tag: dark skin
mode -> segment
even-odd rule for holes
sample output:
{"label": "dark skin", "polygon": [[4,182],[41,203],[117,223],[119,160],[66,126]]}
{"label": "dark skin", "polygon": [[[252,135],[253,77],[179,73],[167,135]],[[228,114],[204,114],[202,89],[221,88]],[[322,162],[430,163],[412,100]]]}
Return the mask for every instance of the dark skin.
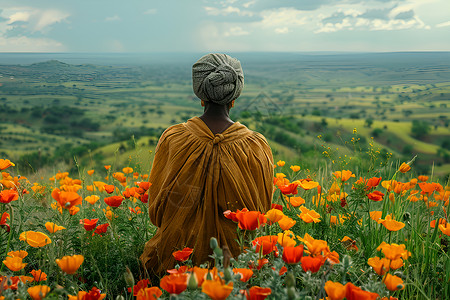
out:
{"label": "dark skin", "polygon": [[204,111],[203,115],[199,117],[209,128],[213,134],[221,133],[231,126],[235,122],[230,119],[229,114],[230,109],[234,106],[234,100],[228,104],[224,105],[220,105],[215,103],[206,101],[202,101],[202,106],[204,106]]}

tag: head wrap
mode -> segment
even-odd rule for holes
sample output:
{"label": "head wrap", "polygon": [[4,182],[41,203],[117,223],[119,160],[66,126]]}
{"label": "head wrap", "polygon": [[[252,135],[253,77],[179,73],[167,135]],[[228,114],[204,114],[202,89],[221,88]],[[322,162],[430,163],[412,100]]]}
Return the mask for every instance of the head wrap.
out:
{"label": "head wrap", "polygon": [[244,75],[239,60],[231,57],[225,54],[216,53],[214,54],[208,54],[202,57],[193,65],[192,70],[193,89],[195,94],[202,100],[212,102],[223,105],[235,100],[240,94],[244,85]]}

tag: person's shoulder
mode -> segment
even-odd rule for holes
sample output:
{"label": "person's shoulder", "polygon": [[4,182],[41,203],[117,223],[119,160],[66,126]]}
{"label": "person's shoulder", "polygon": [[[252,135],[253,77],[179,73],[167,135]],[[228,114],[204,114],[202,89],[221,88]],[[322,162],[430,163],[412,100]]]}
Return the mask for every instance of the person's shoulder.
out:
{"label": "person's shoulder", "polygon": [[181,133],[186,132],[185,123],[179,123],[181,124],[176,124],[169,127],[163,132],[160,138],[160,143],[165,142],[163,141],[169,140],[175,138]]}

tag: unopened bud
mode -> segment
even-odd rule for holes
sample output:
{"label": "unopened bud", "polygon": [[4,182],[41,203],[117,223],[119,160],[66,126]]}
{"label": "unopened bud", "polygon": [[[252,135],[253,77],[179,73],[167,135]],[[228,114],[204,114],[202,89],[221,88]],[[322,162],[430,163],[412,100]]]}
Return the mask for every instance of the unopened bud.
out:
{"label": "unopened bud", "polygon": [[295,287],[296,283],[295,277],[294,276],[292,272],[288,272],[286,275],[285,279],[285,283],[288,288],[293,287]]}
{"label": "unopened bud", "polygon": [[128,267],[126,267],[126,270],[124,274],[124,278],[126,283],[128,287],[133,287],[135,283],[133,275]]}
{"label": "unopened bud", "polygon": [[211,237],[210,242],[210,246],[213,250],[217,248],[218,247],[218,243],[216,238],[215,237]]}
{"label": "unopened bud", "polygon": [[224,278],[226,282],[228,282],[232,280],[232,277],[234,274],[231,268],[229,267],[224,269]]}
{"label": "unopened bud", "polygon": [[198,286],[198,284],[195,274],[192,273],[189,278],[188,283],[188,288],[191,289],[196,289]]}
{"label": "unopened bud", "polygon": [[223,252],[221,248],[218,247],[214,249],[214,253],[215,253],[217,257],[221,257],[223,256]]}
{"label": "unopened bud", "polygon": [[119,295],[114,299],[119,300],[125,300],[125,298],[121,295]]}
{"label": "unopened bud", "polygon": [[298,299],[297,294],[294,287],[290,287],[288,288],[287,289],[287,295],[289,300]]}

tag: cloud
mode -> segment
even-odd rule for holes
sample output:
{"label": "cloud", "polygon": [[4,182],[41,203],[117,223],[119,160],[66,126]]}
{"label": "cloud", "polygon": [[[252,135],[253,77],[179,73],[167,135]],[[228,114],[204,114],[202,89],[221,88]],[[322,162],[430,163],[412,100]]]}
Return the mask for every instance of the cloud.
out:
{"label": "cloud", "polygon": [[232,14],[236,14],[239,16],[252,16],[253,12],[248,11],[244,11],[237,7],[229,6],[225,6],[227,7],[220,8],[209,6],[205,7],[204,8],[208,15],[216,16],[220,15],[225,16]]}
{"label": "cloud", "polygon": [[229,31],[225,32],[225,36],[239,36],[248,35],[249,33],[250,32],[243,30],[240,26],[230,27]]}
{"label": "cloud", "polygon": [[60,52],[67,51],[66,47],[61,43],[57,41],[51,39],[45,38],[31,38],[23,36],[17,37],[6,38],[0,36],[0,47],[2,50],[2,52]]}
{"label": "cloud", "polygon": [[275,31],[276,33],[281,34],[285,34],[289,32],[289,28],[287,27],[283,27],[281,28],[276,28]]}
{"label": "cloud", "polygon": [[35,31],[41,31],[46,30],[48,26],[61,22],[70,16],[69,14],[58,10],[44,10],[46,11],[41,11],[39,14],[38,20],[34,28]]}
{"label": "cloud", "polygon": [[282,8],[277,10],[264,11],[262,14],[263,19],[261,22],[262,26],[279,28],[282,27],[286,27],[303,25],[307,23],[307,19],[302,12],[296,9],[288,8]]}
{"label": "cloud", "polygon": [[9,17],[8,24],[11,24],[20,21],[27,22],[29,19],[31,15],[31,13],[26,11],[20,11],[15,13]]}
{"label": "cloud", "polygon": [[113,15],[115,16],[107,17],[106,16],[105,21],[110,22],[119,21],[122,19],[117,15]]}
{"label": "cloud", "polygon": [[7,26],[0,29],[0,33],[5,30],[10,31],[17,31],[16,27],[20,27],[20,30],[26,32],[30,34],[35,34],[36,32],[45,33],[49,31],[54,24],[59,23],[66,21],[70,14],[60,10],[52,9],[45,10],[33,8],[20,8],[10,9],[3,13],[8,20],[6,24]]}
{"label": "cloud", "polygon": [[448,22],[444,22],[436,25],[435,27],[439,28],[443,27],[447,27],[450,26],[450,21],[446,21]]}
{"label": "cloud", "polygon": [[157,13],[157,9],[155,8],[150,9],[146,10],[143,14],[145,14],[152,15]]}

